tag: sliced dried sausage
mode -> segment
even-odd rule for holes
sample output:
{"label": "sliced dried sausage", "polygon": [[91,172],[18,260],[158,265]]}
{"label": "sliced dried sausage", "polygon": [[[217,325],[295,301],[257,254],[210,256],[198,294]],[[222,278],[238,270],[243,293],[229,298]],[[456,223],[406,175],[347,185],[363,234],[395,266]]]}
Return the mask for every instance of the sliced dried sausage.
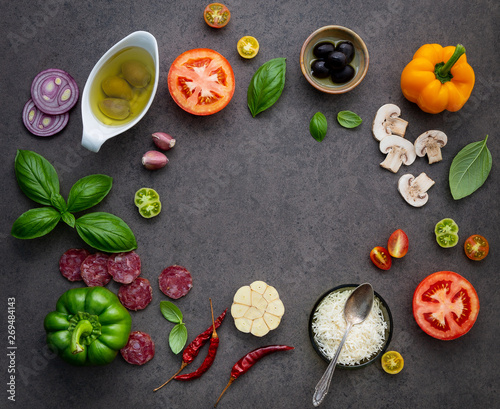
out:
{"label": "sliced dried sausage", "polygon": [[83,262],[81,266],[81,275],[83,280],[87,286],[104,286],[109,283],[112,277],[108,272],[107,264],[109,256],[103,253],[97,253],[89,255]]}
{"label": "sliced dried sausage", "polygon": [[108,264],[108,271],[116,282],[124,284],[130,284],[141,274],[141,261],[139,256],[133,251],[127,252],[114,254],[109,257]]}
{"label": "sliced dried sausage", "polygon": [[148,279],[140,277],[138,277],[130,284],[124,284],[120,286],[118,293],[118,297],[121,303],[128,309],[136,311],[144,309],[152,300],[152,288]]}
{"label": "sliced dried sausage", "polygon": [[59,268],[62,275],[70,281],[82,281],[81,271],[80,269],[81,265],[87,256],[91,255],[89,251],[85,249],[77,249],[73,248],[66,251],[61,257],[59,261]]}
{"label": "sliced dried sausage", "polygon": [[150,361],[154,357],[155,353],[155,345],[149,334],[139,331],[135,331],[130,334],[128,342],[120,351],[121,354],[125,361],[131,364],[136,365],[142,365]]}
{"label": "sliced dried sausage", "polygon": [[159,285],[160,289],[164,294],[173,299],[177,299],[187,294],[193,286],[192,277],[189,271],[185,267],[174,265],[163,270],[159,277]]}

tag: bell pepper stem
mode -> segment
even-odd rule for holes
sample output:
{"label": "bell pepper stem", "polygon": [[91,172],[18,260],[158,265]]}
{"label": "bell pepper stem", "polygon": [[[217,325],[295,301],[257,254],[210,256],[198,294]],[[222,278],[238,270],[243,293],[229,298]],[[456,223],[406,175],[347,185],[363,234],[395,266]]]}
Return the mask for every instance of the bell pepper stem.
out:
{"label": "bell pepper stem", "polygon": [[71,340],[71,350],[73,355],[80,353],[85,349],[80,345],[80,340],[82,336],[88,335],[93,332],[93,327],[89,320],[80,320],[75,327],[72,333]]}
{"label": "bell pepper stem", "polygon": [[443,83],[450,81],[453,77],[451,73],[451,69],[458,60],[466,51],[464,45],[458,44],[455,49],[454,53],[452,55],[446,63],[443,62],[436,64],[435,71],[436,78],[440,80]]}

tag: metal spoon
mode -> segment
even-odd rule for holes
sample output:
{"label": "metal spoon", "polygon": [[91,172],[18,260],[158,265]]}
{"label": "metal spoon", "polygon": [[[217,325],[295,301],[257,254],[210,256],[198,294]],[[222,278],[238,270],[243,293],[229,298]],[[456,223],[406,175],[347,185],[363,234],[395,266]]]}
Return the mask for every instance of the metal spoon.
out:
{"label": "metal spoon", "polygon": [[371,312],[374,299],[374,292],[372,286],[368,283],[364,283],[357,287],[351,294],[347,300],[344,309],[344,318],[347,324],[346,330],[333,358],[331,361],[322,377],[316,386],[314,395],[313,396],[313,404],[315,407],[319,406],[328,392],[334,370],[342,348],[350,331],[352,326],[363,322]]}

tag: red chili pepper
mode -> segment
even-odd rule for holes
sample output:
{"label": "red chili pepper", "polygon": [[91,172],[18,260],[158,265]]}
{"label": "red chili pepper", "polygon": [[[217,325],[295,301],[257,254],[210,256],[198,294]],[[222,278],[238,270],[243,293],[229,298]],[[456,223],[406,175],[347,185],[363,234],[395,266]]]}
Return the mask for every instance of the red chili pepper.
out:
{"label": "red chili pepper", "polygon": [[221,314],[209,328],[200,334],[184,349],[182,357],[182,363],[180,369],[169,379],[163,384],[154,390],[155,391],[159,390],[173,379],[189,364],[193,361],[200,351],[200,350],[211,337],[213,332],[213,327],[215,324],[215,328],[220,328],[219,327],[224,319],[228,309],[225,309]]}
{"label": "red chili pepper", "polygon": [[191,373],[186,374],[182,375],[178,375],[174,377],[175,380],[179,380],[186,381],[199,378],[211,367],[215,359],[219,344],[219,338],[217,334],[213,317],[213,313],[212,302],[210,298],[210,303],[212,316],[213,330],[210,341],[209,349],[206,357],[204,361],[197,370]]}
{"label": "red chili pepper", "polygon": [[230,385],[240,376],[247,372],[255,363],[265,356],[275,352],[282,351],[290,350],[294,349],[294,347],[283,345],[268,345],[270,346],[261,347],[254,350],[248,353],[239,360],[233,367],[231,373],[230,379],[228,383],[215,403],[214,407],[216,407],[221,398]]}

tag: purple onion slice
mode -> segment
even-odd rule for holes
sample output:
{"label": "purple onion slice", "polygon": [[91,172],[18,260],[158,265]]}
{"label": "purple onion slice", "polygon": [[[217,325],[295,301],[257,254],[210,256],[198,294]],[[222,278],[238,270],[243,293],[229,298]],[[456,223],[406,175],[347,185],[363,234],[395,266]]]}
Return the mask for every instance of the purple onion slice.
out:
{"label": "purple onion slice", "polygon": [[67,125],[69,118],[69,113],[67,112],[60,115],[49,115],[39,110],[32,99],[27,101],[24,107],[22,116],[24,124],[31,133],[35,135],[44,137],[53,135],[59,132]]}
{"label": "purple onion slice", "polygon": [[58,69],[49,69],[39,73],[33,81],[31,89],[31,96],[38,109],[47,114],[54,115],[60,115],[70,110],[77,102],[79,94],[79,90],[76,81],[65,71]]}

